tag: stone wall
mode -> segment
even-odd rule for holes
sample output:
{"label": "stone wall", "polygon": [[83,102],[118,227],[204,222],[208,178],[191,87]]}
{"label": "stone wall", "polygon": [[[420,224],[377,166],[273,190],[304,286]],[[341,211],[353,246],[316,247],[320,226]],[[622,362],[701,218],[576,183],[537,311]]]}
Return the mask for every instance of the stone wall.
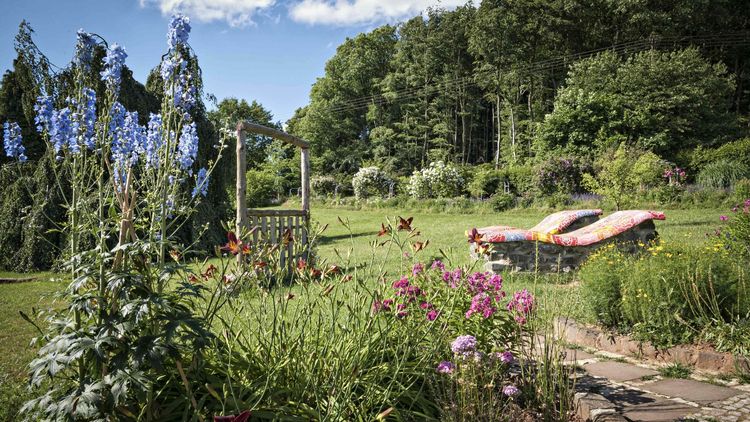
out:
{"label": "stone wall", "polygon": [[[648,220],[619,235],[588,246],[563,246],[541,242],[527,241],[492,243],[492,251],[490,255],[479,259],[484,259],[488,262],[485,265],[486,270],[495,272],[514,271],[533,271],[537,270],[545,272],[569,271],[579,267],[593,251],[614,242],[623,252],[634,253],[643,245],[652,241],[658,236],[653,221]],[[472,256],[476,256],[472,248]]]}

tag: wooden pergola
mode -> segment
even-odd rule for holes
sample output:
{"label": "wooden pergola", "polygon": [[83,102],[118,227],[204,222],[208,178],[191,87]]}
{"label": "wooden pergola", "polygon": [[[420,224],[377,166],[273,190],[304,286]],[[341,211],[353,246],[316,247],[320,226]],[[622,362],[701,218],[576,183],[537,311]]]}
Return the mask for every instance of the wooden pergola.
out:
{"label": "wooden pergola", "polygon": [[[236,137],[237,141],[236,152],[236,199],[237,203],[236,230],[238,234],[244,233],[253,228],[253,242],[268,242],[272,244],[281,244],[284,233],[288,231],[293,235],[293,241],[284,246],[279,248],[281,254],[280,259],[281,266],[292,265],[295,259],[295,243],[304,256],[307,256],[309,222],[310,216],[310,185],[309,142],[279,130],[245,121],[239,121],[236,128]],[[246,152],[246,136],[248,132],[268,136],[293,145],[301,149],[301,210],[281,210],[247,209],[246,194],[247,183],[246,178],[247,165]]]}

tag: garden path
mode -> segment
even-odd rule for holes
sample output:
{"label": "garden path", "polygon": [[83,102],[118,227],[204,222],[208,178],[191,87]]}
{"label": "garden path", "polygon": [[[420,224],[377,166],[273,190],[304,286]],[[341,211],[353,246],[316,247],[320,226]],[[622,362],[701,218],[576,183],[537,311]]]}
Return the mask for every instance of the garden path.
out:
{"label": "garden path", "polygon": [[656,368],[613,353],[578,349],[566,349],[564,359],[569,364],[576,365],[576,402],[578,414],[582,419],[596,422],[635,421],[696,421],[707,422],[730,421],[750,421],[750,385],[740,383],[736,380],[726,381],[695,376],[684,379],[663,377]]}

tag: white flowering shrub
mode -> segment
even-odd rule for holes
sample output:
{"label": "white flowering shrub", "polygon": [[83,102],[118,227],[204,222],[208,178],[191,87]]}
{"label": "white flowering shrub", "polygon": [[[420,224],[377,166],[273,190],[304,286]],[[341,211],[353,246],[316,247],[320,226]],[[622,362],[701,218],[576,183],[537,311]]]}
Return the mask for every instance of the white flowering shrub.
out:
{"label": "white flowering shrub", "polygon": [[351,181],[356,199],[364,199],[372,197],[382,197],[388,194],[390,185],[392,180],[376,166],[360,168]]}
{"label": "white flowering shrub", "polygon": [[447,198],[459,196],[464,188],[465,181],[456,167],[451,164],[446,164],[442,161],[437,161],[432,163],[427,167],[419,171],[415,170],[409,181],[407,189],[410,196],[417,199],[432,198]]}

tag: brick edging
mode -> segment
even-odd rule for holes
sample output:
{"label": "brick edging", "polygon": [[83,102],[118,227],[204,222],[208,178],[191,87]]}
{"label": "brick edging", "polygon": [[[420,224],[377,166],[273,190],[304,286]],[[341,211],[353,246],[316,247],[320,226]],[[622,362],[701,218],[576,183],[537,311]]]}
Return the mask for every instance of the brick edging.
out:
{"label": "brick edging", "polygon": [[623,355],[636,357],[644,360],[663,364],[678,363],[689,366],[695,370],[709,373],[732,374],[741,371],[750,372],[750,359],[742,356],[736,356],[730,353],[719,352],[709,346],[683,345],[677,346],[667,349],[658,349],[648,342],[637,341],[628,336],[605,331],[597,327],[585,326],[568,317],[557,317],[554,322],[554,328],[555,336],[569,343]]}

